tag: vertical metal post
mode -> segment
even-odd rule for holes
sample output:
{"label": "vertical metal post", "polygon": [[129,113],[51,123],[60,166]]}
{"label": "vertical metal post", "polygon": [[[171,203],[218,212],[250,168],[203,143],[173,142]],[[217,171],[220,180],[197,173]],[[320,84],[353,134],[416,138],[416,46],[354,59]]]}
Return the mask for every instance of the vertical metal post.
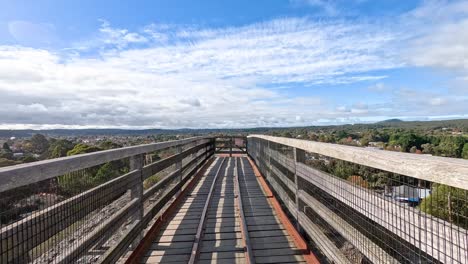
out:
{"label": "vertical metal post", "polygon": [[[138,176],[136,178],[137,182],[135,184],[130,190],[131,195],[131,199],[137,199],[137,207],[132,217],[133,221],[138,222],[142,220],[144,212],[143,207],[143,170],[142,172],[143,164],[143,156],[144,155],[140,154],[135,156],[130,157],[130,171],[138,170],[137,171]],[[140,233],[136,240],[134,241],[133,246],[136,247],[142,238],[142,230],[139,230]]]}
{"label": "vertical metal post", "polygon": [[230,137],[230,149],[229,156],[232,157],[232,151],[234,142],[233,141],[233,137]]}
{"label": "vertical metal post", "polygon": [[299,203],[299,192],[301,188],[300,187],[298,179],[297,165],[300,163],[305,163],[305,151],[301,149],[295,148],[293,149],[294,157],[294,174],[295,190],[295,194],[296,214],[296,228],[300,233],[301,231],[301,227],[299,221],[300,204]]}
{"label": "vertical metal post", "polygon": [[246,136],[244,143],[245,141],[245,150],[246,154],[249,154],[248,147],[248,139]]}
{"label": "vertical metal post", "polygon": [[[182,182],[183,178],[182,171],[182,158],[178,158],[177,162],[175,164],[175,168],[179,177],[179,182]],[[176,154],[181,154],[182,152],[182,145],[177,145],[176,148]]]}
{"label": "vertical metal post", "polygon": [[269,141],[267,141],[267,148],[265,152],[265,153],[268,157],[268,159],[267,168],[265,168],[267,177],[269,178],[271,175],[271,169],[270,171],[271,165],[271,142]]}
{"label": "vertical metal post", "polygon": [[[196,159],[198,154],[198,151],[191,154],[191,160]],[[196,140],[194,143],[193,147],[199,146],[198,145],[200,141]]]}
{"label": "vertical metal post", "polygon": [[210,149],[210,153],[207,155],[211,156],[214,153],[216,153],[216,138],[211,138],[213,139],[210,139],[211,144]]}

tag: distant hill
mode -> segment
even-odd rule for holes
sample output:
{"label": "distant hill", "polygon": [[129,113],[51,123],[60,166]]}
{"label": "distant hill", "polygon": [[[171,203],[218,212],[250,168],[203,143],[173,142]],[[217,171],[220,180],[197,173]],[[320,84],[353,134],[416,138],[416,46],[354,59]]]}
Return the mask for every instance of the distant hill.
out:
{"label": "distant hill", "polygon": [[384,120],[376,123],[391,123],[406,122],[400,119],[387,119],[389,120]]}
{"label": "distant hill", "polygon": [[354,124],[338,125],[318,126],[296,127],[282,127],[278,128],[266,127],[239,129],[190,129],[186,128],[182,129],[146,129],[142,130],[120,129],[63,129],[41,130],[0,130],[0,137],[4,138],[9,137],[30,137],[34,134],[38,133],[53,137],[106,136],[139,136],[169,134],[188,134],[192,135],[213,134],[243,134],[266,133],[274,131],[284,131],[293,129],[307,129],[313,131],[326,131],[347,130],[358,131],[370,129],[385,128],[394,128],[424,130],[433,130],[447,128],[451,129],[456,128],[461,130],[468,131],[468,119],[445,120],[437,121],[405,121],[398,119],[391,119],[369,124]]}

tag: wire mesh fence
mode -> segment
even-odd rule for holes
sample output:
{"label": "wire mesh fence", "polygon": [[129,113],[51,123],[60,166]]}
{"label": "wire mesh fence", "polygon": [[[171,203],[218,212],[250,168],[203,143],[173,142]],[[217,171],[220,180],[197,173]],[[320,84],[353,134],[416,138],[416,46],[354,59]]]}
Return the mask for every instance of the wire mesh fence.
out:
{"label": "wire mesh fence", "polygon": [[[195,138],[178,141],[166,142],[93,153],[13,167],[0,169],[0,263],[112,263],[127,252],[143,234],[146,226],[183,185],[204,163],[215,152],[213,139]],[[26,180],[20,177],[31,177]]]}
{"label": "wire mesh fence", "polygon": [[221,154],[245,154],[247,150],[247,138],[244,136],[219,136],[215,138],[216,153]]}
{"label": "wire mesh fence", "polygon": [[[285,206],[311,239],[314,246],[321,250],[327,261],[341,263],[468,263],[468,190],[447,184],[435,177],[432,181],[400,174],[390,170],[384,170],[364,165],[365,156],[360,164],[316,153],[322,150],[310,152],[284,144],[279,144],[272,141],[249,136],[249,152]],[[457,161],[452,161],[453,166],[466,166]],[[340,152],[341,156],[357,154]],[[417,163],[418,157],[411,156]],[[430,174],[430,170],[420,168]]]}

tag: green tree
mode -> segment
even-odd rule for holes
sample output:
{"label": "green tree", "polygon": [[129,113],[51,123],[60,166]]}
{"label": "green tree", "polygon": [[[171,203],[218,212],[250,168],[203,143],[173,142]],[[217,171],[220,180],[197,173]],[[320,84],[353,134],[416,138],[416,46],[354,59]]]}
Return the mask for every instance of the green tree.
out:
{"label": "green tree", "polygon": [[337,132],[336,135],[335,135],[338,140],[345,138],[346,138],[350,135],[344,130],[341,130]]}
{"label": "green tree", "polygon": [[31,142],[32,152],[38,154],[42,154],[47,151],[49,147],[49,143],[45,136],[41,134],[37,134],[33,135],[30,141]]}
{"label": "green tree", "polygon": [[281,136],[284,137],[288,138],[292,138],[293,137],[291,133],[288,131],[284,132],[283,132]]}
{"label": "green tree", "polygon": [[119,163],[112,162],[108,162],[100,167],[96,174],[94,179],[97,184],[100,184],[105,182],[120,175],[119,164]]}
{"label": "green tree", "polygon": [[20,160],[24,163],[28,163],[38,161],[38,159],[31,155],[26,155],[28,156],[25,156]]}
{"label": "green tree", "polygon": [[420,208],[422,211],[434,216],[445,220],[460,226],[467,228],[468,227],[468,223],[466,220],[468,217],[468,205],[466,202],[466,191],[458,188],[451,187],[446,185],[438,184],[434,184],[432,188],[432,194],[421,201]]}
{"label": "green tree", "polygon": [[[58,177],[58,185],[60,189],[62,194],[67,195],[75,195],[83,191],[98,185],[99,184],[95,177],[100,167],[101,166],[96,166],[89,168],[65,174],[65,175]],[[67,152],[67,156],[89,153],[99,151],[100,149],[94,146],[90,146],[82,143],[75,145],[72,149]]]}
{"label": "green tree", "polygon": [[350,176],[352,176],[358,174],[359,170],[359,165],[352,163],[340,160],[332,160],[330,163],[333,169],[332,170],[332,174],[336,176],[341,178],[346,179]]}
{"label": "green tree", "polygon": [[20,162],[4,158],[1,158],[0,156],[0,167],[3,167],[16,165],[22,163]]}
{"label": "green tree", "polygon": [[460,158],[465,144],[465,140],[463,137],[459,136],[454,137],[452,136],[447,136],[442,139],[440,143],[437,147],[436,150],[436,154],[439,155],[443,156],[448,157]]}
{"label": "green tree", "polygon": [[98,146],[102,149],[105,150],[119,148],[123,147],[123,146],[117,143],[113,142],[109,140],[107,140],[103,142]]}
{"label": "green tree", "polygon": [[6,141],[3,145],[2,149],[0,151],[0,158],[9,159],[9,160],[13,159],[13,154],[10,148],[10,147]]}
{"label": "green tree", "polygon": [[[61,187],[62,192],[68,195],[73,195],[103,183],[109,180],[129,172],[129,163],[127,159],[121,160],[112,161],[107,163],[64,175],[59,177],[58,182],[60,189]],[[68,156],[93,152],[101,150],[101,148],[80,143],[74,146],[74,148],[67,153]],[[106,147],[111,147],[120,146],[114,144],[111,142],[104,145]]]}
{"label": "green tree", "polygon": [[56,140],[51,143],[48,151],[49,153],[49,158],[57,158],[67,156],[67,153],[74,148],[74,144],[71,141],[63,139],[58,139],[60,140]]}
{"label": "green tree", "polygon": [[371,139],[367,134],[365,137],[364,135],[361,139],[360,137],[360,142],[361,146],[368,146],[369,144],[370,141],[371,143]]}
{"label": "green tree", "polygon": [[312,132],[309,136],[309,139],[312,141],[318,141],[318,137],[317,134],[313,133]]}
{"label": "green tree", "polygon": [[468,143],[465,143],[462,151],[462,158],[467,159],[468,159]]}
{"label": "green tree", "polygon": [[395,145],[397,145],[401,146],[402,151],[407,152],[413,147],[420,148],[422,144],[426,143],[423,137],[420,136],[413,133],[405,133],[401,134],[396,134],[391,136],[390,139]]}
{"label": "green tree", "polygon": [[421,144],[422,152],[425,154],[434,154],[435,150],[434,149],[434,145],[430,144],[431,143]]}
{"label": "green tree", "polygon": [[67,156],[69,156],[81,154],[96,152],[102,150],[99,148],[94,146],[90,146],[82,143],[78,143],[80,144],[75,145],[73,149],[67,152]]}
{"label": "green tree", "polygon": [[2,151],[0,151],[0,158],[9,159],[7,160],[12,160],[14,159],[13,154],[12,152]]}
{"label": "green tree", "polygon": [[5,151],[10,152],[11,152],[11,149],[7,142],[6,141],[3,145],[2,149]]}

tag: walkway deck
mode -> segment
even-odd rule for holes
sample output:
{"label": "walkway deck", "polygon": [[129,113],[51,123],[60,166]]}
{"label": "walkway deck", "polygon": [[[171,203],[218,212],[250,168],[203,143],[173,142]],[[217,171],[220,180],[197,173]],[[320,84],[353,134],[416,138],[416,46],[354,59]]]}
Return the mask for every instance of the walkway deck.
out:
{"label": "walkway deck", "polygon": [[250,263],[287,263],[305,263],[302,253],[296,246],[284,227],[261,187],[247,158],[224,157],[217,157],[214,162],[167,222],[143,259],[144,263]]}

